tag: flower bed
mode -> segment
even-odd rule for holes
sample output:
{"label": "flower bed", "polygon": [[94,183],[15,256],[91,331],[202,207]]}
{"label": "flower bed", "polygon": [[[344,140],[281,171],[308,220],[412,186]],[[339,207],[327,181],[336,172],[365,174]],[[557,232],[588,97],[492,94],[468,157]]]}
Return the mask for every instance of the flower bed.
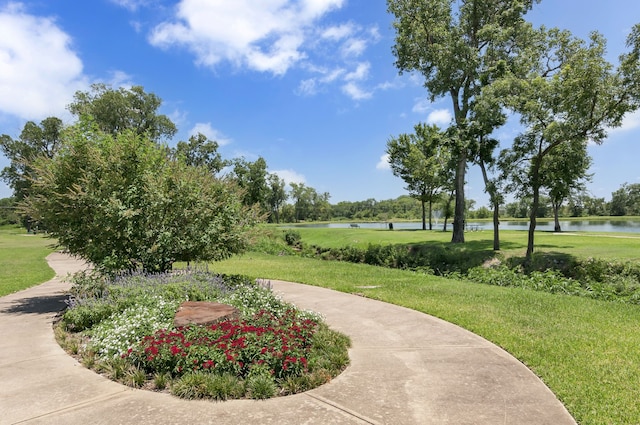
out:
{"label": "flower bed", "polygon": [[[77,276],[73,287],[68,309],[62,317],[56,332],[60,344],[72,354],[77,355],[85,365],[116,380],[132,386],[171,392],[181,397],[221,399],[234,398],[265,398],[305,391],[327,382],[342,371],[348,363],[348,338],[328,328],[317,313],[300,310],[276,297],[269,288],[237,276],[229,277],[198,273],[186,273],[178,275],[131,275],[114,279],[84,274]],[[241,311],[241,317],[208,326],[191,325],[177,328],[172,327],[173,316],[179,304],[184,300],[221,302],[232,305]]]}

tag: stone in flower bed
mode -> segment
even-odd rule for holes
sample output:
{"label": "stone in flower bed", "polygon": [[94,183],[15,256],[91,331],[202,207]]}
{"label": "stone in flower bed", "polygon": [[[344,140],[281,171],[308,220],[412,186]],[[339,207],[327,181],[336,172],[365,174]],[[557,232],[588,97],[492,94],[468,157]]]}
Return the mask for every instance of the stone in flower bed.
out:
{"label": "stone in flower bed", "polygon": [[179,307],[174,318],[173,323],[175,327],[185,326],[191,324],[201,325],[205,326],[215,324],[226,320],[235,319],[240,317],[240,311],[236,308],[230,305],[213,302],[195,301],[188,301],[182,303]]}

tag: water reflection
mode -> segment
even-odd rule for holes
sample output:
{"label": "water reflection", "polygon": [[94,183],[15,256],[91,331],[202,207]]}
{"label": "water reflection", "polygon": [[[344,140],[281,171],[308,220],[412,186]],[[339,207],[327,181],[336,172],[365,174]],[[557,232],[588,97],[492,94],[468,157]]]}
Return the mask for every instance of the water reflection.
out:
{"label": "water reflection", "polygon": [[[565,232],[579,231],[582,232],[607,232],[640,233],[640,221],[630,220],[619,220],[614,221],[608,220],[592,220],[566,221],[560,220],[561,229]],[[357,224],[358,227],[365,228],[388,229],[389,222],[345,222],[341,223],[309,223],[293,225],[284,225],[280,227],[333,228],[350,228]],[[501,221],[500,226],[500,230],[528,230],[529,226],[529,222],[519,221]],[[468,230],[493,231],[493,222],[476,222],[470,221],[468,224]],[[420,222],[393,222],[394,229],[422,229],[422,223]],[[544,221],[538,221],[536,227],[537,231],[554,231],[554,221]],[[442,230],[443,226],[442,220],[433,223],[433,230]],[[448,231],[453,228],[450,221],[447,226]]]}

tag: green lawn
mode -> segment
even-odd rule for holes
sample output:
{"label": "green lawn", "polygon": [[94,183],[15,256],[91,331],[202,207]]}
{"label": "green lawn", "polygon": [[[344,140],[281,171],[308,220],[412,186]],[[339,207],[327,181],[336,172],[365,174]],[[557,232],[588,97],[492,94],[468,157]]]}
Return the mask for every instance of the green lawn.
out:
{"label": "green lawn", "polygon": [[[580,424],[640,424],[640,331],[640,307],[518,289],[482,285],[359,264],[339,263],[306,258],[249,253],[243,256],[213,264],[212,269],[222,273],[241,273],[256,277],[288,280],[330,288],[349,293],[363,293],[369,297],[400,305],[430,314],[459,325],[501,346],[531,368],[552,389]],[[374,289],[362,289],[361,286],[380,286]],[[562,245],[567,246],[571,243],[563,239]]]}
{"label": "green lawn", "polygon": [[[332,262],[306,258],[249,253],[212,265],[212,269],[222,273],[240,273],[256,277],[288,280],[331,288],[350,293],[361,293],[369,297],[401,305],[439,317],[468,329],[499,345],[522,361],[541,377],[581,424],[640,424],[640,333],[640,307],[519,289],[488,286],[366,265]],[[27,236],[23,230],[2,228],[0,232],[0,261],[3,266],[0,275],[0,294],[7,294],[45,281],[54,275],[43,258],[52,251],[51,241],[40,236]],[[604,258],[640,259],[640,235],[602,234],[556,235],[540,232],[536,236],[538,250]],[[338,247],[351,244],[424,243],[447,243],[451,233],[412,231],[361,229],[299,229],[304,243]],[[507,255],[523,255],[526,242],[526,232],[502,232],[502,245]],[[492,232],[467,232],[465,250],[491,250]],[[364,289],[360,286],[379,286],[372,289]]]}
{"label": "green lawn", "polygon": [[44,282],[54,277],[54,272],[47,264],[44,258],[53,251],[52,240],[48,239],[41,235],[28,235],[24,228],[10,227],[0,227],[0,297]]}
{"label": "green lawn", "polygon": [[[580,257],[589,257],[640,260],[640,234],[604,233],[569,233],[535,232],[535,252],[559,252]],[[393,230],[358,228],[294,228],[301,234],[303,243],[329,248],[337,248],[349,245],[363,247],[372,244],[448,243],[451,239],[451,232],[412,230]],[[527,243],[527,231],[500,231],[501,251],[505,256],[524,256]],[[493,248],[493,232],[489,231],[465,232],[465,241],[469,242],[462,248],[491,252]]]}

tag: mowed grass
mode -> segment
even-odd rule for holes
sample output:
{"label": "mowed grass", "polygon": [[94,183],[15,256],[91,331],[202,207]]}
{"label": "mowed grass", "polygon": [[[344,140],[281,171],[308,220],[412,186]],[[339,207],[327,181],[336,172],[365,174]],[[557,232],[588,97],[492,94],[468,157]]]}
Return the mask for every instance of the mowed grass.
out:
{"label": "mowed grass", "polygon": [[[576,232],[558,233],[537,231],[535,235],[535,252],[558,252],[578,257],[589,257],[628,260],[640,260],[640,233],[596,233]],[[450,242],[452,233],[439,230],[428,231],[416,230],[393,230],[358,228],[305,228],[299,227],[292,229],[300,233],[303,243],[328,248],[338,248],[346,246],[355,246],[364,248],[370,244],[386,245],[391,244],[441,244]],[[525,255],[527,242],[527,231],[500,231],[501,253],[508,257]],[[465,232],[465,244],[455,245],[463,249],[493,252],[493,231],[485,230],[476,232]],[[283,233],[291,229],[282,229]]]}
{"label": "mowed grass", "polygon": [[[325,287],[349,293],[357,293],[433,315],[461,326],[499,345],[527,365],[549,386],[580,424],[640,424],[640,307],[519,289],[490,286],[365,265],[334,262],[306,258],[249,253],[212,265],[213,270],[223,273],[239,273],[262,278],[287,280]],[[546,251],[570,252],[574,255],[582,255],[612,258],[637,258],[640,239],[579,235],[579,236],[544,234],[538,236]],[[343,240],[336,247],[351,239],[357,243],[410,243],[414,237],[416,242],[424,241],[425,232],[385,232],[393,235],[393,242],[368,229],[299,229],[304,242],[325,246],[334,238]],[[526,236],[514,231],[515,235],[504,235],[510,249],[519,250],[525,246]],[[484,235],[491,245],[491,232],[467,234],[467,241],[484,241]],[[614,241],[621,241],[624,248],[618,249]],[[317,231],[339,230],[333,234]],[[440,242],[449,242],[446,234]],[[379,286],[367,290],[362,286]],[[317,242],[311,242],[311,232]]]}
{"label": "mowed grass", "polygon": [[54,277],[54,272],[47,264],[45,257],[53,251],[52,240],[40,235],[28,235],[23,227],[0,227],[0,297],[44,282]]}
{"label": "mowed grass", "polygon": [[[552,390],[580,424],[640,424],[640,330],[640,307],[518,289],[489,286],[366,265],[332,262],[306,258],[248,253],[212,265],[212,269],[221,273],[240,273],[255,277],[287,280],[330,288],[349,293],[357,293],[427,313],[459,325],[501,346],[531,368]],[[51,241],[40,236],[27,236],[22,229],[1,228],[0,234],[0,295],[13,292],[45,281],[53,276],[44,259],[52,250]],[[556,235],[539,232],[536,236],[539,251],[565,252],[572,255],[605,258],[639,259],[640,238],[633,235],[608,234],[604,235]],[[391,231],[368,229],[299,229],[304,242],[325,247],[338,247],[352,244],[425,243],[449,243],[451,234],[438,231]],[[523,254],[526,242],[526,232],[502,232],[502,245],[506,253]],[[492,232],[467,232],[467,249],[491,250]],[[379,286],[367,289],[361,286]]]}

